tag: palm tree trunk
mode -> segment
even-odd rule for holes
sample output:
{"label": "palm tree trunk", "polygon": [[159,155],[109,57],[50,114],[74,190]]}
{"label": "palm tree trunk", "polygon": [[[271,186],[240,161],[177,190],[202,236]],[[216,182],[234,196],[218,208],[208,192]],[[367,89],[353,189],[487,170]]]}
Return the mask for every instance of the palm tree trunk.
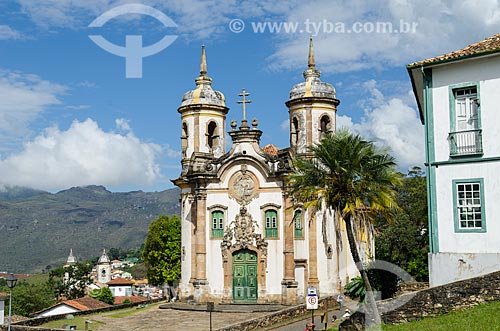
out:
{"label": "palm tree trunk", "polygon": [[381,317],[379,313],[373,293],[371,285],[369,281],[368,276],[365,269],[364,269],[360,259],[358,250],[354,236],[353,231],[351,217],[353,216],[350,214],[346,214],[344,218],[346,225],[346,231],[350,249],[353,259],[360,273],[364,283],[366,291],[367,305],[367,309],[365,312],[366,325],[373,325],[371,324],[380,325],[381,323]]}

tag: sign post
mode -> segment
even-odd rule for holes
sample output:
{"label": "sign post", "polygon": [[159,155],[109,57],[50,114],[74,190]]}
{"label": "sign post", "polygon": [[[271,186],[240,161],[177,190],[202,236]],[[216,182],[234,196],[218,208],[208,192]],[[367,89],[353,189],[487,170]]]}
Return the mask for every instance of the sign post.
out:
{"label": "sign post", "polygon": [[313,286],[309,286],[308,289],[308,293],[306,303],[307,301],[306,308],[310,310],[311,310],[312,316],[312,322],[314,325],[314,310],[318,309],[318,297],[316,289],[317,288]]}
{"label": "sign post", "polygon": [[210,325],[210,331],[212,331],[212,313],[214,310],[214,302],[207,302],[207,311],[209,311]]}

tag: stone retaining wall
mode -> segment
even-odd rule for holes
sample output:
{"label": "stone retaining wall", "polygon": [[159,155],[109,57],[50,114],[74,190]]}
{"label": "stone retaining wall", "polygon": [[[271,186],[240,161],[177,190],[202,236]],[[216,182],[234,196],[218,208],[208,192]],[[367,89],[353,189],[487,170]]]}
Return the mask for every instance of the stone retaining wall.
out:
{"label": "stone retaining wall", "polygon": [[[295,306],[257,318],[240,323],[221,328],[215,331],[248,331],[273,325],[307,314],[311,314],[310,311],[306,307],[306,303],[301,305]],[[338,304],[334,297],[326,297],[319,300],[317,312],[325,309],[325,305],[327,305],[329,310],[333,308],[338,309]]]}
{"label": "stone retaining wall", "polygon": [[[382,315],[383,321],[388,324],[395,324],[419,319],[430,316],[437,316],[455,310],[471,307],[483,302],[500,300],[500,272],[496,272],[487,275],[430,288],[413,293],[405,294],[395,299],[382,301],[378,305]],[[392,311],[391,309],[401,301],[410,298],[410,300],[401,306]]]}
{"label": "stone retaining wall", "polygon": [[[398,324],[421,319],[426,317],[437,316],[453,311],[474,306],[484,302],[500,300],[500,271],[478,277],[464,280],[401,295],[397,298],[376,302],[382,317],[383,322],[387,324]],[[351,318],[343,322],[339,329],[343,331],[360,330],[364,322],[364,317],[362,313],[356,312]]]}

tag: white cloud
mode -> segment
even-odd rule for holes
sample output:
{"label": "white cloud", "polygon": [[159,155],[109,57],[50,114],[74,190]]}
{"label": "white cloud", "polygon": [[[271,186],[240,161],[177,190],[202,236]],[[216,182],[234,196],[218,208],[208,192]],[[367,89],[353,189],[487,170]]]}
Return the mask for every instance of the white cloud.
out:
{"label": "white cloud", "polygon": [[112,132],[104,132],[92,118],[81,122],[75,120],[67,131],[62,131],[55,127],[48,128],[31,142],[25,144],[22,152],[0,161],[0,184],[11,186],[17,185],[49,190],[56,190],[74,186],[97,184],[118,188],[128,185],[149,185],[161,177],[159,167],[156,160],[161,153],[161,147],[156,144],[141,142],[131,131],[125,135]]}
{"label": "white cloud", "polygon": [[13,29],[7,25],[0,25],[0,40],[14,39],[14,40],[19,39],[23,38],[22,37],[21,33]]}
{"label": "white cloud", "polygon": [[[125,3],[140,2],[162,11],[177,23],[177,32],[186,40],[214,39],[231,33],[228,24],[234,18],[244,19],[247,33],[251,33],[251,22],[299,23],[296,33],[263,33],[266,37],[273,36],[275,49],[270,56],[270,67],[278,70],[295,68],[304,64],[306,57],[308,36],[314,35],[318,64],[323,71],[346,72],[399,66],[460,48],[500,32],[500,8],[498,0],[484,0],[479,2],[474,0],[457,1],[453,0],[427,0],[415,1],[401,0],[371,1],[355,0],[351,1],[329,0],[302,1],[296,0],[272,2],[265,0],[85,0],[17,0],[23,11],[41,28],[86,28],[92,20],[111,8]],[[410,26],[417,24],[413,33],[385,33],[369,32],[370,26],[380,23],[391,23],[393,30],[401,31],[401,22]],[[353,32],[353,24],[368,24],[359,34]],[[135,15],[124,19],[137,20],[145,15]],[[338,26],[343,26],[344,33],[339,32]],[[336,30],[331,31],[332,23]]]}
{"label": "white cloud", "polygon": [[391,153],[396,159],[399,169],[405,174],[409,168],[415,166],[422,166],[425,160],[424,141],[424,130],[416,110],[404,103],[403,98],[393,97],[387,98],[377,89],[375,81],[371,80],[363,84],[371,92],[371,97],[367,101],[364,115],[361,119],[359,123],[354,123],[350,117],[346,116],[337,116],[337,128],[345,127],[361,135],[365,138],[376,142],[391,149]]}
{"label": "white cloud", "polygon": [[[497,0],[475,1],[429,0],[418,1],[390,0],[385,2],[375,1],[369,2],[358,0],[346,2],[342,1],[321,0],[302,3],[285,14],[284,21],[300,23],[299,27],[305,31],[307,28],[304,23],[308,20],[320,26],[320,33],[314,37],[317,64],[323,71],[346,72],[375,68],[380,69],[403,65],[464,47],[468,44],[479,41],[500,31],[500,7]],[[276,35],[277,49],[270,58],[272,68],[278,70],[293,68],[303,64],[307,55],[307,39],[311,33],[282,33]],[[414,33],[339,33],[324,31],[325,21],[335,24],[344,24],[346,30],[353,30],[353,24],[375,24],[379,22],[390,22],[396,30],[401,31],[400,22],[417,25]]]}
{"label": "white cloud", "polygon": [[5,150],[9,140],[16,139],[27,135],[29,124],[35,120],[39,114],[51,106],[61,104],[59,97],[65,93],[67,87],[44,80],[35,75],[3,70],[0,69],[0,143],[3,145],[2,149]]}

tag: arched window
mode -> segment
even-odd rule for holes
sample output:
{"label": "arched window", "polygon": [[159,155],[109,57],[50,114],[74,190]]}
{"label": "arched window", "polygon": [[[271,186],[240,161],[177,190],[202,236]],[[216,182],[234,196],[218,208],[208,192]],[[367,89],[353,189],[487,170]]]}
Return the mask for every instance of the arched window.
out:
{"label": "arched window", "polygon": [[269,209],[265,211],[265,237],[268,238],[278,238],[278,222],[277,211],[273,209]]}
{"label": "arched window", "polygon": [[216,122],[212,121],[208,123],[207,132],[207,144],[211,150],[217,147],[219,143],[218,139],[219,139],[217,124]]}
{"label": "arched window", "polygon": [[291,144],[292,146],[296,146],[298,144],[299,134],[299,123],[297,117],[294,117],[292,120],[290,131],[291,137]]}
{"label": "arched window", "polygon": [[188,128],[186,122],[182,123],[181,142],[182,155],[185,157],[188,146]]}
{"label": "arched window", "polygon": [[320,129],[321,135],[331,132],[331,125],[332,125],[330,117],[327,115],[323,115],[320,120]]}
{"label": "arched window", "polygon": [[224,236],[224,212],[221,210],[213,210],[211,214],[211,218],[212,222],[211,226],[212,232],[212,238],[223,238]]}
{"label": "arched window", "polygon": [[299,208],[299,210],[296,210],[294,214],[294,218],[295,238],[297,239],[302,239],[304,238],[303,233],[303,221],[302,212]]}

